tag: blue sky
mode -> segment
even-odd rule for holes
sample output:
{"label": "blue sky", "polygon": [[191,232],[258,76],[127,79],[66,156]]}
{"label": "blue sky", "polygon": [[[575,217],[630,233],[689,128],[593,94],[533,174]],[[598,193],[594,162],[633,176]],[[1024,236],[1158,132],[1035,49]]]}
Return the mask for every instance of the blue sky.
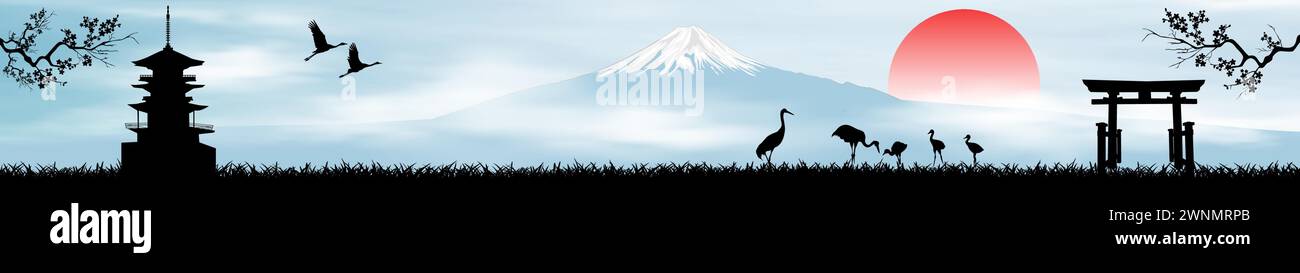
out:
{"label": "blue sky", "polygon": [[[1236,100],[1237,93],[1216,88],[1225,78],[1208,70],[1166,68],[1174,59],[1158,41],[1140,42],[1143,27],[1160,28],[1164,8],[1180,11],[1208,9],[1214,24],[1231,23],[1235,34],[1251,42],[1272,23],[1289,41],[1300,29],[1292,14],[1300,10],[1300,1],[1197,1],[571,1],[385,1],[380,5],[351,1],[173,1],[173,47],[207,63],[190,71],[207,87],[191,93],[199,103],[214,106],[198,114],[200,121],[222,127],[267,125],[344,124],[433,118],[521,89],[564,80],[605,67],[655,40],[677,26],[698,25],[741,52],[769,66],[882,89],[887,85],[889,66],[895,48],[911,28],[933,14],[957,8],[974,8],[997,15],[1017,28],[1033,48],[1040,66],[1043,97],[1033,108],[1099,116],[1100,109],[1086,104],[1088,95],[1079,78],[1154,79],[1208,78],[1209,82],[1187,118],[1203,123],[1300,132],[1300,108],[1290,107],[1300,96],[1292,87],[1299,86],[1300,56],[1283,54],[1268,70],[1265,85],[1255,100]],[[134,138],[120,123],[134,121],[135,113],[124,105],[139,101],[144,92],[130,87],[137,75],[149,73],[129,63],[162,48],[163,1],[133,1],[107,6],[104,1],[0,1],[0,30],[19,30],[26,15],[43,7],[55,12],[52,28],[75,27],[81,16],[107,17],[120,13],[125,32],[138,32],[139,44],[127,43],[110,59],[117,67],[96,66],[72,71],[55,101],[42,101],[39,92],[0,82],[0,147],[83,139],[107,139],[114,143]],[[317,20],[333,42],[357,42],[364,60],[385,62],[357,76],[357,101],[339,100],[346,51],[336,50],[302,63],[312,48],[306,21]],[[1166,108],[1151,107],[1125,112],[1134,117],[1167,118]],[[31,155],[4,153],[0,161],[15,161]]]}

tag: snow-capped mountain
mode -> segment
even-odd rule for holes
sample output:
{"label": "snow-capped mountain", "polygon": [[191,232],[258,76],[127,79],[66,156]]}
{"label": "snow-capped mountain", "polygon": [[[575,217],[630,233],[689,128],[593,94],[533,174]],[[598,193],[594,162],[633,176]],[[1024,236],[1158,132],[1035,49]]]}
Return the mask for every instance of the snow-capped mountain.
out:
{"label": "snow-capped mountain", "polygon": [[617,72],[631,73],[649,70],[655,70],[665,73],[678,69],[688,72],[705,71],[711,71],[717,74],[729,71],[737,71],[752,75],[766,66],[729,47],[718,39],[696,26],[688,26],[677,28],[648,46],[629,56],[599,71],[598,76],[605,77]]}

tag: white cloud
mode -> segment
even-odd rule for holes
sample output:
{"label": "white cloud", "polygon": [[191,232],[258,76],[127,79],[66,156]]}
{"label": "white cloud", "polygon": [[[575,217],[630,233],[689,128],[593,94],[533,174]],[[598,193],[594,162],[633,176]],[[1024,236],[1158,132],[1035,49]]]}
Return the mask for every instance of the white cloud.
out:
{"label": "white cloud", "polygon": [[312,70],[309,66],[301,62],[291,62],[283,51],[277,52],[270,49],[277,47],[262,45],[237,45],[214,51],[200,51],[190,54],[196,58],[205,60],[205,64],[186,71],[188,73],[199,75],[200,83],[215,86],[223,86],[222,90],[237,91],[266,91],[252,86],[268,86],[267,81],[284,81],[294,79]]}
{"label": "white cloud", "polygon": [[[357,96],[355,101],[343,101],[336,96],[321,97],[313,102],[325,110],[323,117],[331,123],[360,123],[434,118],[463,109],[521,90],[547,83],[561,81],[576,74],[558,72],[543,66],[515,62],[490,57],[472,58],[467,62],[432,71],[427,78],[415,79],[414,84],[398,85],[404,87],[387,89],[382,88],[383,84],[369,81],[365,75],[357,76]],[[431,78],[434,82],[422,82]]]}
{"label": "white cloud", "polygon": [[[87,106],[66,109],[54,115],[35,117],[29,121],[18,124],[7,126],[21,133],[9,135],[8,140],[37,140],[55,138],[97,137],[127,136],[131,134],[123,125],[127,122],[134,122],[134,111],[124,105],[112,104],[101,104],[97,105]],[[35,103],[58,103],[56,102],[31,102]]]}
{"label": "white cloud", "polygon": [[1205,8],[1217,10],[1228,9],[1241,9],[1243,10],[1258,9],[1295,8],[1300,7],[1300,1],[1288,0],[1186,0],[1186,2]]}
{"label": "white cloud", "polygon": [[[295,14],[291,9],[279,9],[274,12],[270,12],[271,9],[252,7],[241,10],[229,10],[214,8],[206,8],[201,5],[190,6],[174,6],[171,15],[174,21],[182,20],[194,22],[205,25],[217,25],[222,26],[237,25],[245,27],[270,28],[306,28],[305,22],[299,19],[307,17]],[[127,16],[148,18],[163,19],[166,14],[164,8],[160,7],[129,7],[112,9],[113,12],[123,16]],[[226,5],[226,3],[215,3],[219,5]]]}
{"label": "white cloud", "polygon": [[657,110],[641,108],[612,109],[611,114],[602,116],[596,123],[580,130],[576,133],[607,142],[646,145],[682,150],[697,150],[751,142],[748,137],[761,134],[749,128],[712,124],[695,118],[685,117],[678,111]]}
{"label": "white cloud", "polygon": [[[475,116],[475,120],[449,124],[452,128],[479,135],[526,136],[531,140],[557,150],[588,150],[598,144],[611,144],[661,148],[681,151],[700,150],[750,143],[752,136],[765,134],[754,128],[722,124],[701,118],[683,116],[679,109],[624,107],[609,107],[596,111],[576,109],[567,109],[531,104],[513,104],[495,108],[502,110]],[[551,119],[558,122],[543,122]]]}

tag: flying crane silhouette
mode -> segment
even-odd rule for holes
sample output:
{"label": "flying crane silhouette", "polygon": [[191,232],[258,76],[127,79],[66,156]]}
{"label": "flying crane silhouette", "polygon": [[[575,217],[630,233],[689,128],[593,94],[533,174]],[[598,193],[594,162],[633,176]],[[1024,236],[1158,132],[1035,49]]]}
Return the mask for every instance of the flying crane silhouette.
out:
{"label": "flying crane silhouette", "polygon": [[377,65],[382,63],[377,61],[373,63],[369,64],[362,63],[359,58],[356,43],[351,43],[349,50],[348,64],[349,62],[349,70],[344,74],[339,76],[340,79],[347,75],[359,72],[364,69],[371,66]]}
{"label": "flying crane silhouette", "polygon": [[842,125],[833,132],[831,136],[840,138],[845,142],[849,143],[851,147],[851,158],[850,162],[854,161],[856,156],[856,148],[857,144],[862,143],[865,148],[875,146],[879,153],[879,141],[873,141],[869,144],[865,142],[865,134],[864,132],[849,125]]}
{"label": "flying crane silhouette", "polygon": [[308,25],[312,33],[312,36],[314,41],[315,49],[312,54],[308,57],[303,60],[308,62],[310,59],[318,54],[323,53],[337,47],[342,46],[348,43],[339,43],[336,45],[332,45],[327,42],[325,35],[321,30],[316,21],[312,20]]}
{"label": "flying crane silhouette", "polygon": [[934,138],[935,131],[931,128],[928,133],[930,137],[929,141],[931,143],[934,155],[932,158],[932,166],[935,162],[935,157],[940,160],[943,160],[942,151],[946,146],[943,142]]}
{"label": "flying crane silhouette", "polygon": [[762,159],[766,153],[768,164],[771,164],[772,154],[775,148],[780,145],[783,140],[785,132],[784,114],[789,114],[793,116],[794,114],[783,107],[780,112],[781,127],[775,132],[766,137],[759,145],[756,150],[756,153],[759,159]]}

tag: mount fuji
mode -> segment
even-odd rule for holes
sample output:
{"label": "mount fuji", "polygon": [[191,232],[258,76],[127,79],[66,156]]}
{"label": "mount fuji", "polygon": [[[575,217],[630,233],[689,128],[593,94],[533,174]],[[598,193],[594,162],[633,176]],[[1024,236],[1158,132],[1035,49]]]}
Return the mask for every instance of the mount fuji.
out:
{"label": "mount fuji", "polygon": [[[671,162],[758,163],[753,151],[761,140],[781,126],[778,112],[785,107],[796,115],[786,117],[785,141],[774,151],[773,162],[843,162],[849,159],[849,145],[830,134],[843,123],[865,130],[868,140],[877,140],[887,147],[896,140],[911,145],[901,159],[906,163],[930,164],[933,158],[926,132],[934,128],[937,138],[948,143],[943,158],[950,163],[972,161],[961,138],[968,133],[987,150],[978,159],[983,163],[1090,162],[1095,152],[1095,117],[1043,111],[902,101],[876,89],[784,70],[745,56],[697,26],[677,28],[646,47],[602,69],[561,81],[520,91],[433,119],[362,124],[230,128],[209,138],[220,146],[219,161],[300,163],[337,160],[415,163],[479,162],[529,165],[558,162],[662,163]],[[1197,157],[1203,161],[1261,163],[1287,159],[1282,140],[1300,140],[1296,133],[1209,126],[1197,126]],[[1126,120],[1125,163],[1161,164],[1166,161],[1164,135],[1165,121]],[[683,93],[696,101],[691,105],[670,102],[682,95],[671,92],[645,96],[655,90],[684,80],[698,87]],[[883,159],[875,149],[859,149],[858,162],[875,162]],[[664,103],[601,103],[603,91],[631,101]],[[699,116],[683,115],[683,110],[698,107]],[[691,78],[659,77],[675,75],[695,75]],[[1248,147],[1238,147],[1243,141],[1256,143]]]}
{"label": "mount fuji", "polygon": [[680,70],[691,73],[706,70],[719,74],[732,71],[739,71],[751,76],[765,66],[756,61],[743,55],[727,46],[723,42],[696,26],[678,27],[662,38],[634,54],[614,64],[599,71],[598,76],[606,77],[616,73],[634,73],[650,70],[665,72]]}

